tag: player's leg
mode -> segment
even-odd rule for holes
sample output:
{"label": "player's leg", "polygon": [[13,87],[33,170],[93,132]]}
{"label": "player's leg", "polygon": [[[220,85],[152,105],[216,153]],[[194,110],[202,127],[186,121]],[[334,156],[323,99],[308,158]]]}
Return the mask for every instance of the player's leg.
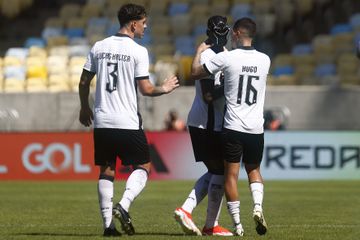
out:
{"label": "player's leg", "polygon": [[264,142],[263,134],[249,134],[246,137],[246,151],[244,154],[244,160],[245,169],[248,175],[249,187],[253,200],[254,205],[253,212],[253,216],[256,226],[256,230],[259,235],[264,235],[267,231],[267,225],[264,217],[263,210],[264,187],[263,183],[263,179],[260,172],[260,166],[262,159],[262,157]]}
{"label": "player's leg", "polygon": [[224,163],[222,159],[223,158],[222,154],[220,133],[214,132],[209,132],[209,137],[208,148],[209,156],[207,160],[204,160],[204,164],[208,167],[208,171],[212,173],[208,189],[208,202],[206,219],[204,229],[203,227],[202,233],[205,235],[232,236],[232,232],[225,228],[220,226],[218,221],[221,212],[222,202],[224,194]]}
{"label": "player's leg", "polygon": [[[192,235],[202,235],[200,230],[197,227],[192,218],[192,212],[197,205],[204,199],[208,192],[208,188],[209,184],[212,174],[206,171],[196,182],[193,188],[186,199],[181,207],[175,209],[174,214],[175,219],[180,225],[185,234]],[[206,159],[208,154],[206,144],[207,139],[207,135],[206,130],[193,127],[189,127],[189,131],[193,148],[195,158],[196,162],[201,162]]]}
{"label": "player's leg", "polygon": [[235,228],[234,232],[236,235],[243,236],[244,232],[240,219],[240,202],[238,194],[237,183],[239,175],[240,165],[240,159],[242,155],[243,149],[242,143],[238,139],[238,132],[226,129],[223,129],[222,134],[222,142],[224,158],[224,170],[225,180],[224,187],[227,204],[228,211],[232,219]]}
{"label": "player's leg", "polygon": [[202,235],[200,230],[197,227],[193,220],[191,215],[193,210],[204,198],[207,194],[208,188],[212,173],[207,172],[200,177],[196,182],[193,188],[185,201],[181,207],[175,209],[174,214],[175,219],[180,225],[185,234],[192,235]]}
{"label": "player's leg", "polygon": [[106,236],[120,236],[121,234],[116,230],[115,225],[112,220],[113,195],[114,189],[114,181],[116,160],[116,156],[113,151],[113,149],[109,149],[108,145],[105,139],[112,139],[106,136],[112,133],[106,129],[94,129],[95,165],[99,166],[100,171],[99,174],[98,184],[97,188],[98,192],[98,197],[100,210],[103,221],[104,232],[103,235]]}
{"label": "player's leg", "polygon": [[133,170],[126,182],[125,190],[120,201],[114,206],[113,211],[114,216],[120,221],[123,230],[129,235],[133,235],[135,232],[129,212],[131,205],[145,187],[147,182],[151,164],[150,162],[149,149],[147,141],[144,132],[141,130],[120,130],[118,146],[119,148],[118,153],[123,165],[132,165]]}

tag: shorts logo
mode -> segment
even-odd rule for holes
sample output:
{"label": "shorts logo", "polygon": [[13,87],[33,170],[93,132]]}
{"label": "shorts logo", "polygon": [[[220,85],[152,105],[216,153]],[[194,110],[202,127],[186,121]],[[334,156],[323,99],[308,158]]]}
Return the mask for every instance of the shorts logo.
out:
{"label": "shorts logo", "polygon": [[87,173],[91,172],[91,167],[87,164],[81,164],[81,146],[79,143],[75,143],[73,147],[66,145],[62,143],[53,143],[47,146],[40,143],[32,143],[27,146],[24,150],[22,154],[22,161],[24,166],[29,172],[34,173],[42,173],[48,171],[52,173],[60,173],[60,172],[72,170],[77,173]]}

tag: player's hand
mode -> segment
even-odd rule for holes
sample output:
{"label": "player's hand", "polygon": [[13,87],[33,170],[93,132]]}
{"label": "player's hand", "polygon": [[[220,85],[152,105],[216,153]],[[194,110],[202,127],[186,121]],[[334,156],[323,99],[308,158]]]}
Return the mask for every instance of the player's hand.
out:
{"label": "player's hand", "polygon": [[210,43],[209,45],[204,42],[203,42],[198,46],[197,50],[197,54],[200,54],[207,49],[211,47]]}
{"label": "player's hand", "polygon": [[162,85],[162,88],[165,93],[169,93],[172,92],[172,91],[180,86],[178,78],[176,76],[172,76],[166,79],[165,80]]}
{"label": "player's hand", "polygon": [[91,125],[92,123],[93,117],[94,119],[93,115],[93,111],[89,108],[82,108],[80,109],[79,120],[81,123],[82,124],[87,127]]}

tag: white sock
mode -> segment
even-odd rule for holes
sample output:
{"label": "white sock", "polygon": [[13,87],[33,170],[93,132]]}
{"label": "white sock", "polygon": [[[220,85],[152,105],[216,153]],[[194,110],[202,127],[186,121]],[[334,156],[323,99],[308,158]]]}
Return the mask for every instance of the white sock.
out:
{"label": "white sock", "polygon": [[212,175],[211,173],[207,172],[199,178],[195,184],[195,185],[188,197],[182,206],[182,208],[186,211],[190,213],[192,213],[193,210],[204,198],[207,195],[208,191],[209,182]]}
{"label": "white sock", "polygon": [[235,226],[241,223],[240,220],[240,201],[236,201],[232,202],[227,202],[227,205],[228,211],[232,218],[234,226]]}
{"label": "white sock", "polygon": [[218,221],[221,210],[221,208],[224,192],[224,175],[212,175],[209,185],[208,192],[208,201],[207,214],[205,226],[206,228],[210,228],[218,225]]}
{"label": "white sock", "polygon": [[262,205],[263,201],[264,189],[263,183],[258,182],[254,182],[249,185],[253,200],[254,204],[254,209],[258,209],[258,210],[262,211]]}
{"label": "white sock", "polygon": [[144,188],[146,184],[148,177],[146,170],[142,169],[135,169],[127,179],[125,191],[122,198],[120,202],[119,202],[122,207],[128,212],[131,204],[134,200],[141,192]]}
{"label": "white sock", "polygon": [[98,182],[98,196],[100,209],[103,220],[103,226],[104,228],[113,227],[112,218],[112,213],[113,201],[112,203],[113,195],[113,182],[107,179],[99,179]]}

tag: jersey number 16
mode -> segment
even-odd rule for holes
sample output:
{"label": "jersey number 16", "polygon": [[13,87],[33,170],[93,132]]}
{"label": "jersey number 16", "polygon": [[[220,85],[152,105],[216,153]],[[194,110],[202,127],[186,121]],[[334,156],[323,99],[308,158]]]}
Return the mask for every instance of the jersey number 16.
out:
{"label": "jersey number 16", "polygon": [[245,103],[250,106],[254,104],[256,104],[257,98],[257,91],[253,85],[252,84],[252,80],[259,80],[259,76],[244,75],[240,75],[239,78],[238,93],[237,98],[237,102],[238,104],[242,104],[243,89],[244,79],[246,76],[247,78],[247,82],[245,99]]}

